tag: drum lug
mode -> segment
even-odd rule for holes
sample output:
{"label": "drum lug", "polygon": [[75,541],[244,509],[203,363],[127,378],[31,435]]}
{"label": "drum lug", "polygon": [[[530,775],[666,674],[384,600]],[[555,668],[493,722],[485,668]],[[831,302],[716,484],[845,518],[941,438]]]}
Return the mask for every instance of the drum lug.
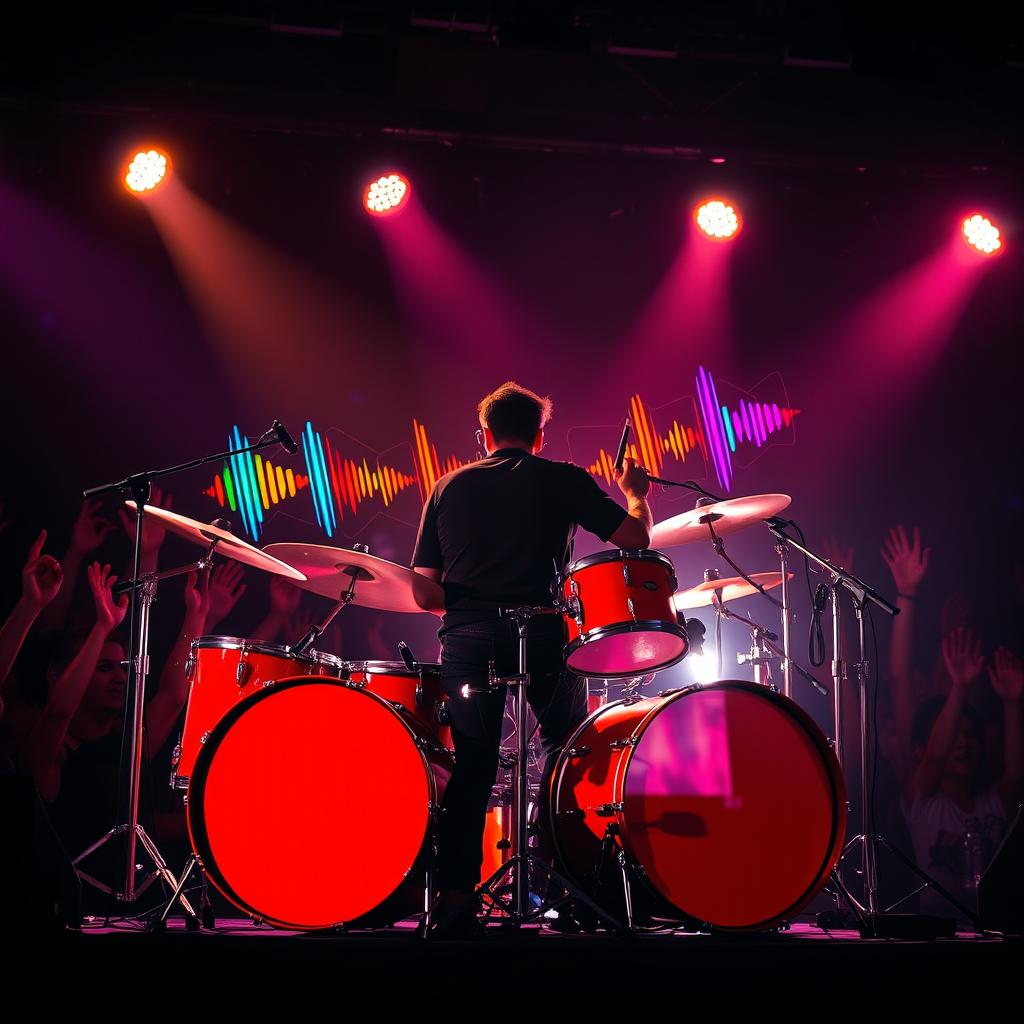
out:
{"label": "drum lug", "polygon": [[579,589],[578,584],[574,578],[570,582],[570,597],[565,605],[565,612],[574,619],[578,629],[582,634],[583,628],[583,617],[582,606],[579,595]]}
{"label": "drum lug", "polygon": [[200,744],[205,745],[209,738],[211,732],[207,731],[202,734],[200,738]]}
{"label": "drum lug", "polygon": [[607,803],[599,805],[594,808],[594,813],[600,817],[612,817],[624,811],[624,802],[617,802],[615,803]]}
{"label": "drum lug", "polygon": [[630,614],[635,624],[637,620],[634,604],[632,598],[627,598],[627,606]]}
{"label": "drum lug", "polygon": [[175,745],[172,752],[172,767],[176,768],[179,765],[182,751],[181,748],[180,736],[179,741]]}
{"label": "drum lug", "polygon": [[266,689],[271,687],[275,684],[275,680],[264,680],[262,684],[262,688]]}
{"label": "drum lug", "polygon": [[623,561],[622,566],[622,573],[625,585],[628,587],[631,586],[631,580],[629,570],[628,562]]}
{"label": "drum lug", "polygon": [[197,664],[197,659],[194,650],[191,650],[186,660],[184,671],[185,679],[191,684]]}
{"label": "drum lug", "polygon": [[183,801],[183,806],[187,808],[188,806],[188,792],[186,791],[183,795],[182,799]]}
{"label": "drum lug", "polygon": [[619,750],[636,746],[639,741],[638,737],[634,736],[629,737],[612,741],[609,745],[610,749],[615,750]]}
{"label": "drum lug", "polygon": [[591,747],[588,745],[584,745],[578,748],[575,747],[568,749],[567,756],[577,758],[583,757],[591,753]]}
{"label": "drum lug", "polygon": [[242,656],[236,668],[236,682],[239,687],[245,686],[252,672],[252,666],[245,661],[246,652],[242,651]]}

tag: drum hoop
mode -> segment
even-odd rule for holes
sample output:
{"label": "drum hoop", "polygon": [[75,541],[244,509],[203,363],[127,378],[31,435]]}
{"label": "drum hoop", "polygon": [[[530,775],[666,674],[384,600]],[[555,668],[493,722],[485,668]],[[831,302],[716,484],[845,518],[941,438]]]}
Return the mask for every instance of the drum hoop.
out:
{"label": "drum hoop", "polygon": [[[694,692],[714,689],[746,691],[767,700],[783,711],[790,713],[813,743],[828,777],[833,800],[831,832],[815,882],[780,914],[761,922],[723,930],[757,931],[772,927],[800,907],[819,890],[829,872],[825,870],[837,851],[838,830],[845,817],[840,806],[846,799],[845,784],[827,740],[810,715],[792,700],[762,685],[746,680],[720,680],[708,685],[697,684],[672,691],[650,708],[637,725],[631,735],[633,742],[626,747],[617,765],[612,795],[613,800],[624,799],[631,762],[650,723],[668,705]],[[617,812],[616,817],[619,828],[619,838],[625,852],[647,890],[666,905],[671,906],[687,920],[696,921],[692,914],[679,907],[657,888],[635,853],[623,812]]]}
{"label": "drum hoop", "polygon": [[314,652],[298,654],[288,646],[265,641],[220,635],[201,636],[192,641],[191,648],[193,652],[204,649],[236,651],[274,656],[284,659],[306,662],[312,661]]}
{"label": "drum hoop", "polygon": [[[269,699],[279,692],[312,684],[337,687],[360,692],[393,712],[412,740],[427,778],[430,806],[437,804],[437,781],[425,746],[413,725],[419,723],[410,715],[400,713],[393,703],[356,684],[336,678],[304,675],[282,679],[236,703],[217,723],[197,756],[189,782],[187,808],[187,823],[190,845],[202,859],[204,868],[218,889],[236,906],[250,916],[264,920],[278,927],[301,930],[302,926],[268,917],[242,899],[220,872],[210,844],[205,821],[199,810],[213,755],[229,730],[246,711],[260,701]],[[428,812],[426,826],[414,864],[419,861],[431,830],[431,816]],[[407,876],[403,876],[392,891],[376,906],[383,906],[407,881]],[[339,921],[334,926],[350,923]]]}
{"label": "drum hoop", "polygon": [[404,662],[380,661],[369,660],[363,661],[344,661],[340,662],[344,669],[350,672],[360,672],[370,675],[377,674],[400,675],[412,678],[419,676],[421,671],[440,671],[440,665],[433,663],[421,663],[418,669],[410,670]]}
{"label": "drum hoop", "polygon": [[613,549],[609,551],[600,552],[585,556],[571,563],[558,577],[560,583],[582,569],[597,565],[611,562],[642,561],[658,563],[664,565],[674,576],[675,572],[674,564],[668,557],[661,552],[653,549]]}
{"label": "drum hoop", "polygon": [[[689,642],[687,634],[683,626],[661,620],[643,620],[616,623],[594,628],[582,634],[566,646],[563,651],[563,660],[567,661],[571,655],[588,644],[602,639],[627,633],[641,632],[655,632],[668,633],[676,636],[684,641],[682,653],[671,660],[659,665],[654,671],[660,671],[673,666],[683,659],[689,652]],[[611,679],[624,678],[627,674],[619,672],[609,674],[588,670],[585,675],[595,678]]]}

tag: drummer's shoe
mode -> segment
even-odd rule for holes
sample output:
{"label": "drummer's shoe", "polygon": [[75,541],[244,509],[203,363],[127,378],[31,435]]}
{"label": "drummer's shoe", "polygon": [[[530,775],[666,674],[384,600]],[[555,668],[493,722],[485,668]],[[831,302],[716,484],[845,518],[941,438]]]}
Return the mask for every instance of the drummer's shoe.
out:
{"label": "drummer's shoe", "polygon": [[448,890],[440,892],[433,909],[433,923],[427,937],[431,939],[453,940],[478,938],[484,934],[485,926],[477,916],[480,909],[479,897],[473,891]]}
{"label": "drummer's shoe", "polygon": [[557,917],[547,918],[542,922],[546,929],[562,934],[596,933],[601,927],[600,919],[586,906],[571,900],[567,903],[562,905],[557,912]]}

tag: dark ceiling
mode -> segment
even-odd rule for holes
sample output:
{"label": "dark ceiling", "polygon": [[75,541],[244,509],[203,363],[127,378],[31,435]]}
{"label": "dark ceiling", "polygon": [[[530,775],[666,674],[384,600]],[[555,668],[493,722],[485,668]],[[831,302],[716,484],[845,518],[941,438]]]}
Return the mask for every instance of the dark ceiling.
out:
{"label": "dark ceiling", "polygon": [[944,9],[938,4],[784,2],[780,0],[736,0],[720,3],[504,3],[449,7],[425,4],[316,3],[162,5],[152,12],[114,18],[93,7],[86,13],[21,15],[5,26],[0,101],[12,115],[70,112],[171,123],[219,122],[261,130],[392,137],[431,143],[595,152],[619,151],[682,161],[720,156],[766,165],[841,167],[883,165],[911,173],[951,175],[1017,171],[1024,155],[1019,99],[1024,75],[1020,5],[979,3]]}

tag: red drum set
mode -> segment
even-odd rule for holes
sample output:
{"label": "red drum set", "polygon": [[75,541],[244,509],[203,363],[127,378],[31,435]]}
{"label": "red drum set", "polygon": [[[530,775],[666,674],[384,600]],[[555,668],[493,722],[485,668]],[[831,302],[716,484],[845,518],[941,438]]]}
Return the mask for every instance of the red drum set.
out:
{"label": "red drum set", "polygon": [[[659,924],[727,930],[765,930],[792,919],[823,889],[841,854],[846,828],[846,796],[841,770],[828,739],[790,696],[766,684],[774,647],[759,648],[757,682],[730,680],[645,693],[658,673],[684,659],[692,646],[680,612],[712,603],[721,622],[728,600],[786,585],[787,572],[707,580],[679,591],[673,562],[660,550],[605,552],[576,560],[560,574],[552,590],[565,625],[567,670],[594,680],[588,714],[558,758],[548,793],[536,793],[536,813],[548,816],[562,873],[588,898],[631,928]],[[398,613],[441,607],[441,589],[420,574],[357,549],[277,543],[262,551],[229,534],[218,550],[335,601],[331,614],[292,647],[218,635],[195,639],[187,667],[190,692],[181,739],[174,753],[171,781],[185,796],[193,859],[180,884],[196,865],[226,898],[251,918],[289,929],[388,925],[418,912],[429,917],[436,824],[454,758],[438,665],[415,663],[404,649],[402,661],[348,661],[314,647],[333,616],[351,602]],[[774,515],[790,501],[785,495],[763,495],[706,505],[654,527],[659,548],[731,532]],[[150,506],[168,529],[206,544],[209,526]],[[509,831],[500,807],[490,831],[508,848]],[[608,680],[631,681],[619,700],[607,701]]]}

